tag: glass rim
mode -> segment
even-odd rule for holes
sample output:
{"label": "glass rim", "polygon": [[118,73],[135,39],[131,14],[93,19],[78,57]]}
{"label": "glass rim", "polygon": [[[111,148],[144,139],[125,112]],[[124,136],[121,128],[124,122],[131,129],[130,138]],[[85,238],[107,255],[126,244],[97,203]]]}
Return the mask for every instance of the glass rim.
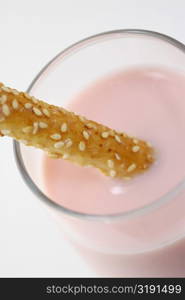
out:
{"label": "glass rim", "polygon": [[[162,205],[170,201],[183,190],[185,189],[185,178],[173,188],[164,195],[158,198],[151,203],[135,209],[129,211],[111,214],[89,214],[69,209],[55,202],[43,193],[35,183],[30,176],[26,169],[22,155],[20,147],[20,143],[14,140],[13,143],[13,149],[16,162],[17,166],[24,181],[33,193],[44,203],[50,207],[65,214],[75,217],[82,218],[88,220],[102,221],[109,222],[115,220],[122,219],[126,219],[142,215],[160,207]],[[126,34],[135,35],[141,35],[149,37],[153,37],[161,40],[172,45],[180,50],[185,53],[185,45],[177,40],[167,35],[154,31],[139,29],[117,29],[119,30],[108,31],[97,34],[83,39],[75,43],[61,51],[43,67],[40,71],[32,81],[27,90],[28,94],[35,84],[40,78],[43,74],[60,56],[61,60],[74,51],[75,55],[75,48],[81,47],[85,44],[90,41],[96,40],[99,38],[105,37],[113,35],[122,35]]]}

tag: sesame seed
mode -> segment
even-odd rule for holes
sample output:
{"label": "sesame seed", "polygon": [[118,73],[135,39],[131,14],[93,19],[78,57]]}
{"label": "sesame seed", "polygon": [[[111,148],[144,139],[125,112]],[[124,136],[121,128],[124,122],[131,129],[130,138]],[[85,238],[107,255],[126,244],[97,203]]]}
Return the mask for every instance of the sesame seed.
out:
{"label": "sesame seed", "polygon": [[64,142],[60,141],[61,142],[57,142],[54,144],[54,148],[59,149],[63,147],[64,146]]}
{"label": "sesame seed", "polygon": [[12,105],[13,109],[17,110],[19,106],[19,104],[17,100],[15,98],[12,102]]}
{"label": "sesame seed", "polygon": [[107,160],[107,164],[109,168],[113,168],[114,166],[114,161],[112,160]]}
{"label": "sesame seed", "polygon": [[52,153],[51,152],[47,152],[48,157],[53,158],[58,158],[59,157],[58,154]]}
{"label": "sesame seed", "polygon": [[61,139],[61,135],[57,133],[53,134],[50,136],[53,140],[60,140]]}
{"label": "sesame seed", "polygon": [[31,101],[32,99],[33,103],[37,104],[38,102],[38,100],[33,96],[31,96]]}
{"label": "sesame seed", "polygon": [[134,144],[138,144],[139,142],[139,140],[134,138],[133,141]]}
{"label": "sesame seed", "polygon": [[79,116],[79,119],[83,122],[87,121],[86,120],[86,118],[82,116]]}
{"label": "sesame seed", "polygon": [[80,151],[84,151],[86,147],[85,142],[81,141],[80,141],[79,145],[79,149]]}
{"label": "sesame seed", "polygon": [[39,122],[39,127],[43,129],[48,127],[48,124],[44,122]]}
{"label": "sesame seed", "polygon": [[87,123],[86,126],[90,129],[94,128],[95,129],[96,129],[96,125],[92,123]]}
{"label": "sesame seed", "polygon": [[121,158],[119,154],[117,153],[115,153],[115,157],[117,160],[121,160]]}
{"label": "sesame seed", "polygon": [[28,145],[28,141],[26,140],[21,140],[19,141],[25,145]]}
{"label": "sesame seed", "polygon": [[61,132],[67,132],[68,127],[67,124],[68,123],[63,123],[61,126]]}
{"label": "sesame seed", "polygon": [[27,99],[32,100],[32,95],[31,97],[28,93],[24,92],[24,95]]}
{"label": "sesame seed", "polygon": [[7,104],[3,104],[2,107],[2,111],[5,116],[9,116],[10,114],[10,110],[8,105]]}
{"label": "sesame seed", "polygon": [[105,132],[101,133],[102,138],[108,138],[109,134],[109,132]]}
{"label": "sesame seed", "polygon": [[133,145],[132,150],[134,152],[138,152],[140,150],[140,146],[136,146],[138,145],[134,146]]}
{"label": "sesame seed", "polygon": [[7,96],[6,95],[2,95],[0,98],[0,104],[4,104],[7,100]]}
{"label": "sesame seed", "polygon": [[66,148],[67,148],[71,147],[73,143],[71,139],[69,138],[65,140],[65,142]]}
{"label": "sesame seed", "polygon": [[116,171],[115,170],[111,170],[109,173],[111,177],[115,177],[116,175]]}
{"label": "sesame seed", "polygon": [[127,169],[127,172],[131,172],[136,169],[136,164],[135,163],[131,164]]}
{"label": "sesame seed", "polygon": [[50,112],[45,108],[43,108],[42,111],[45,116],[50,117]]}
{"label": "sesame seed", "polygon": [[90,135],[89,134],[88,132],[84,130],[82,134],[83,134],[83,137],[87,140],[88,140]]}
{"label": "sesame seed", "polygon": [[1,132],[3,135],[8,135],[12,132],[11,131],[6,129],[2,129]]}
{"label": "sesame seed", "polygon": [[11,92],[11,89],[7,87],[3,86],[1,86],[1,89],[6,92]]}
{"label": "sesame seed", "polygon": [[57,108],[52,108],[52,113],[56,115],[60,115],[60,110]]}
{"label": "sesame seed", "polygon": [[33,103],[25,103],[24,107],[27,109],[31,109],[33,105],[31,104]]}
{"label": "sesame seed", "polygon": [[33,107],[33,113],[34,111],[35,115],[40,116],[42,115],[42,112],[40,111],[41,110],[35,107]]}
{"label": "sesame seed", "polygon": [[38,131],[38,127],[39,129],[38,122],[34,122],[33,125],[33,132],[31,133],[36,134]]}
{"label": "sesame seed", "polygon": [[66,110],[61,107],[59,107],[59,111],[63,113],[64,114],[68,113],[66,111]]}
{"label": "sesame seed", "polygon": [[22,132],[25,133],[30,133],[32,130],[33,129],[32,126],[29,126],[22,128]]}
{"label": "sesame seed", "polygon": [[68,159],[69,158],[69,154],[65,153],[62,158],[64,159]]}
{"label": "sesame seed", "polygon": [[117,135],[115,135],[115,139],[118,143],[122,143],[121,138]]}
{"label": "sesame seed", "polygon": [[19,92],[15,89],[11,89],[11,93],[15,95],[19,95]]}

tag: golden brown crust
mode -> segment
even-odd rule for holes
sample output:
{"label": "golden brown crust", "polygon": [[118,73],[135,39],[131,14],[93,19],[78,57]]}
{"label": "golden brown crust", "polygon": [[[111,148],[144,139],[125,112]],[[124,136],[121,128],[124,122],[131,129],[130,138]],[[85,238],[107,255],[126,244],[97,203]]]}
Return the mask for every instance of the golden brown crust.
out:
{"label": "golden brown crust", "polygon": [[130,177],[147,169],[153,163],[153,148],[148,143],[126,135],[127,134],[118,132],[96,122],[87,119],[74,113],[36,99],[26,93],[5,87],[3,84],[0,84],[0,131],[1,135],[6,135],[23,142],[27,145],[36,147],[45,150],[52,158],[63,158],[84,166],[90,165],[99,169],[105,174],[112,177]]}

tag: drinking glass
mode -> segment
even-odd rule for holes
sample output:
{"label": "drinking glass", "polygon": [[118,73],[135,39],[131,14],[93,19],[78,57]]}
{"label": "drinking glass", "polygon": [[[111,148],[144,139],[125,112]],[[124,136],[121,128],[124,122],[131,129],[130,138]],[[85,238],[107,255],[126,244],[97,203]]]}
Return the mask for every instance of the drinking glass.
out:
{"label": "drinking glass", "polygon": [[[65,235],[88,263],[97,276],[126,277],[159,277],[185,277],[185,178],[160,198],[147,205],[125,212],[120,212],[116,214],[102,215],[87,214],[79,211],[69,209],[55,202],[48,196],[43,182],[42,171],[43,154],[41,150],[27,147],[14,141],[14,152],[18,167],[25,182],[34,194],[49,210],[56,219]],[[28,88],[28,92],[38,98],[43,99],[54,105],[66,107],[72,98],[94,81],[109,74],[133,67],[153,65],[173,69],[182,73],[185,69],[185,46],[172,38],[159,33],[145,30],[128,29],[126,30],[119,30],[98,34],[76,43],[64,50],[51,60],[39,73]],[[61,198],[64,196],[61,191]]]}

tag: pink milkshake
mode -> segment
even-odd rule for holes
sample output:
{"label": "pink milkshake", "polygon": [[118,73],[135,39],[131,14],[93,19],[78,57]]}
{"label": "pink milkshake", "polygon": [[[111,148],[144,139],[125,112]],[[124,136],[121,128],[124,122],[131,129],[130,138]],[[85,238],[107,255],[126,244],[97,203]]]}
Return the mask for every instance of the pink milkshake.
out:
{"label": "pink milkshake", "polygon": [[129,181],[110,179],[91,167],[87,168],[80,167],[63,160],[54,160],[44,156],[43,161],[43,178],[46,195],[53,201],[70,210],[85,214],[96,215],[98,216],[87,220],[63,216],[62,228],[77,246],[83,256],[89,260],[99,276],[164,276],[185,276],[185,197],[181,191],[177,191],[176,187],[185,177],[185,143],[184,139],[185,125],[185,76],[180,73],[160,67],[139,67],[118,72],[98,80],[85,89],[70,101],[67,108],[117,130],[123,131],[142,139],[151,141],[156,150],[156,163],[146,172]]}

